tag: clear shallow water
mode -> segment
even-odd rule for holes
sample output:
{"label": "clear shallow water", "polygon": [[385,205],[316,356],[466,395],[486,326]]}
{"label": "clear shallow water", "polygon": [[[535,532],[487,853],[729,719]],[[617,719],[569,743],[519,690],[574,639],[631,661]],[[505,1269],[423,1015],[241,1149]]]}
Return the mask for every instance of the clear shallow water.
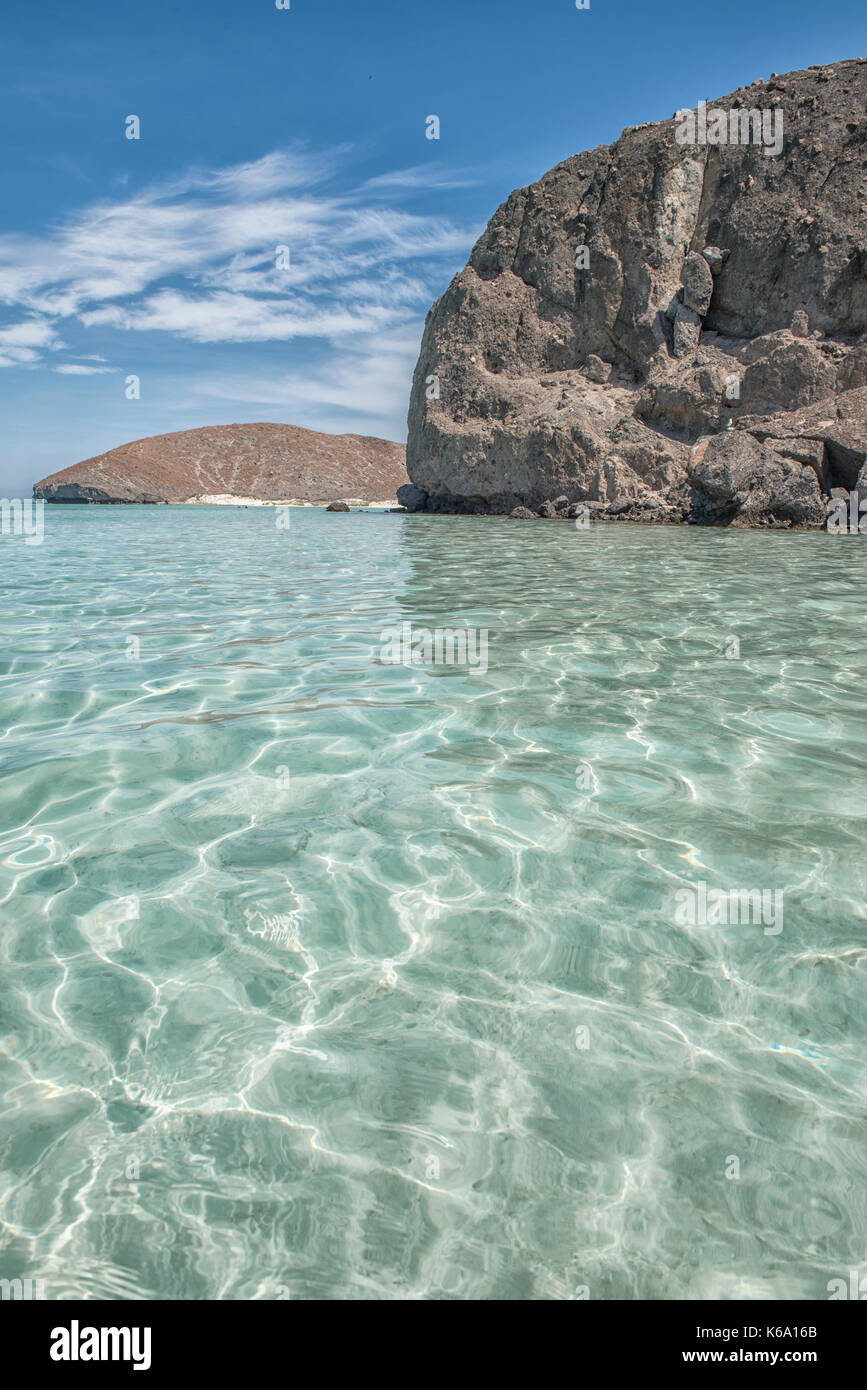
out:
{"label": "clear shallow water", "polygon": [[[867,773],[867,550],[863,538],[520,523],[490,519],[293,512],[291,531],[277,531],[271,510],[48,507],[44,545],[1,538],[0,779],[0,1276],[43,1278],[47,1297],[507,1299],[637,1298],[827,1298],[827,1283],[867,1261],[865,825]],[[383,664],[382,630],[401,624],[488,628],[488,672]],[[677,892],[703,881],[711,888],[783,890],[784,926],[678,924]]]}

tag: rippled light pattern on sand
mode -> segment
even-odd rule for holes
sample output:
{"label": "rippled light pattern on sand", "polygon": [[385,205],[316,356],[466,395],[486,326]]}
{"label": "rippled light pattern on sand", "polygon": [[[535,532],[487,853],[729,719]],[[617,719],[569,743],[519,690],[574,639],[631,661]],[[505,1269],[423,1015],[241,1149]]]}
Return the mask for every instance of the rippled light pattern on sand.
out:
{"label": "rippled light pattern on sand", "polygon": [[[867,539],[406,516],[295,511],[285,532],[269,509],[89,508],[49,507],[43,546],[0,537],[2,568],[2,1059],[0,1276],[43,1278],[48,1298],[397,1299],[826,1298],[828,1281],[862,1266],[867,1252],[865,821],[867,814]],[[388,664],[380,659],[382,630],[402,624],[488,629],[488,671]],[[783,890],[784,926],[679,924],[676,894],[703,882],[710,888]]]}

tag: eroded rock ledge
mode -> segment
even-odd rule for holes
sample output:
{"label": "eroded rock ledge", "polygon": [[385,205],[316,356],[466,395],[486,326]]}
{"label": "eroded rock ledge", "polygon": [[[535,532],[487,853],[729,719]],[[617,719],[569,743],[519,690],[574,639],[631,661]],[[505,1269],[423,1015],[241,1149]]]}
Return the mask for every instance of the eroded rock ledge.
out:
{"label": "eroded rock ledge", "polygon": [[714,110],[783,111],[782,153],[768,155],[761,144],[679,144],[677,119],[626,130],[615,144],[574,156],[507,200],[493,217],[470,259],[428,316],[410,402],[407,468],[413,485],[399,496],[407,509],[565,516],[580,502],[602,517],[724,525],[820,526],[830,498],[859,486],[867,448],[867,59],[856,59],[771,79],[709,103]]}

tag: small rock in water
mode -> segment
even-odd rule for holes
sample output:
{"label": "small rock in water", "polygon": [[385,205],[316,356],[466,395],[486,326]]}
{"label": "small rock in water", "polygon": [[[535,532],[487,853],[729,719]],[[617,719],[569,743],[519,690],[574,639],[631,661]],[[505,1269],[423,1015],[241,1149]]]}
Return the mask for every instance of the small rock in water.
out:
{"label": "small rock in water", "polygon": [[349,512],[350,509],[347,503],[340,501],[334,501],[329,503],[326,510],[330,512]]}
{"label": "small rock in water", "polygon": [[538,519],[536,514],[526,507],[518,505],[510,514],[510,518],[515,519],[526,519],[533,520]]}

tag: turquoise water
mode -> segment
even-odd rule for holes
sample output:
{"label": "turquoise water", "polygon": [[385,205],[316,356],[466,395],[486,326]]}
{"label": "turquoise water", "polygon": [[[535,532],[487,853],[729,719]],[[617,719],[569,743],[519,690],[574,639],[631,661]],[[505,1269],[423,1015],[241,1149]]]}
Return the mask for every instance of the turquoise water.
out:
{"label": "turquoise water", "polygon": [[[269,509],[48,507],[44,545],[0,537],[4,583],[0,699],[0,1044],[0,1276],[43,1279],[46,1297],[422,1299],[827,1298],[827,1284],[867,1262],[865,825],[867,821],[867,550],[863,538],[512,522],[498,519],[295,512],[286,532]],[[487,669],[384,662],[383,630],[408,622],[415,628],[487,628]],[[783,924],[684,922],[677,903],[697,886],[782,892]]]}

